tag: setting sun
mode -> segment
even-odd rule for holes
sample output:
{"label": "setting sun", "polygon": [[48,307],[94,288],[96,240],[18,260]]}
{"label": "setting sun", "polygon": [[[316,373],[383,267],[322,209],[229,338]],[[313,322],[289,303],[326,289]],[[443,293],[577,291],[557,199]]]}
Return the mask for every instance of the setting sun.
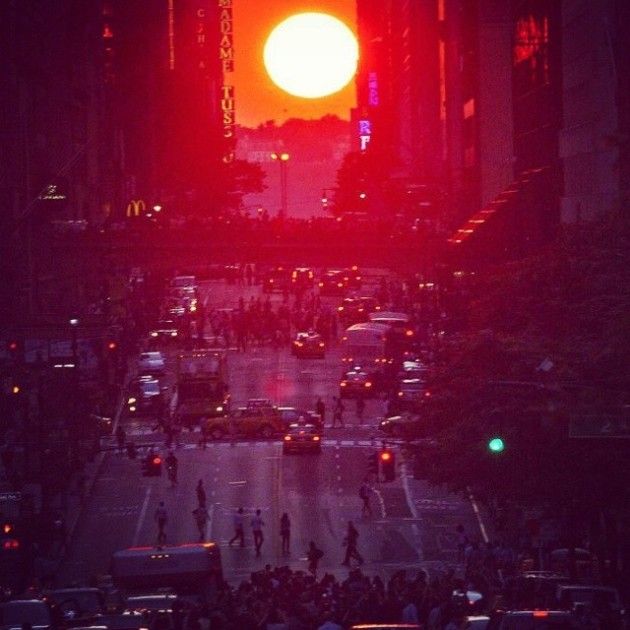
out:
{"label": "setting sun", "polygon": [[278,87],[292,95],[304,98],[313,99],[331,95],[341,90],[350,82],[356,71],[358,60],[358,45],[355,35],[348,26],[338,19],[330,15],[322,13],[301,13],[290,17],[276,26],[267,39],[264,49],[264,63],[269,76]]}

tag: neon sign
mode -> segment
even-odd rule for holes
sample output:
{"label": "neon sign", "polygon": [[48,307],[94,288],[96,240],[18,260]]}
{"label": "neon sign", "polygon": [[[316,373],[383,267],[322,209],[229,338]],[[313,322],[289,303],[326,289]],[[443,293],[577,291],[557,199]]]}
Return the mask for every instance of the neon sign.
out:
{"label": "neon sign", "polygon": [[[219,56],[224,82],[221,88],[221,96],[220,105],[222,114],[223,138],[231,141],[234,137],[235,113],[235,103],[234,86],[226,82],[226,75],[234,72],[233,18],[233,0],[218,0],[218,5],[220,10],[219,19],[220,38],[219,49]],[[234,149],[233,142],[230,142],[223,157],[225,164],[234,160]]]}
{"label": "neon sign", "polygon": [[379,105],[378,83],[377,74],[376,72],[370,72],[368,76],[368,101],[369,105],[375,107]]}
{"label": "neon sign", "polygon": [[367,119],[363,119],[358,121],[359,125],[359,129],[360,149],[362,152],[366,150],[368,145],[371,140],[372,130],[371,121]]}

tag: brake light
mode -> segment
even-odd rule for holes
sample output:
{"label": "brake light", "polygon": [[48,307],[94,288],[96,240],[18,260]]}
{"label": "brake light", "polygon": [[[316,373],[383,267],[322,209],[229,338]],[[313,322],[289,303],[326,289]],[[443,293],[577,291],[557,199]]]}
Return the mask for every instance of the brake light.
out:
{"label": "brake light", "polygon": [[406,337],[407,335],[408,337],[413,336],[414,333],[413,330],[409,329],[407,329],[405,333]]}
{"label": "brake light", "polygon": [[313,437],[313,441],[320,441],[320,436],[316,436],[318,435],[314,436]]}
{"label": "brake light", "polygon": [[318,344],[320,345],[318,346],[323,348],[325,344],[322,342],[321,342]]}
{"label": "brake light", "polygon": [[340,312],[344,310],[344,307],[343,306],[339,306],[337,310]]}
{"label": "brake light", "polygon": [[284,437],[284,441],[291,441],[291,439],[292,439],[290,435],[285,435]]}
{"label": "brake light", "polygon": [[534,610],[532,614],[533,617],[539,617],[537,618],[547,617],[549,616],[549,612],[545,610]]}
{"label": "brake light", "polygon": [[365,382],[365,387],[368,388],[372,386],[372,383],[370,381],[366,381],[368,382]]}
{"label": "brake light", "polygon": [[399,391],[398,394],[399,397],[402,397],[404,395],[402,391]]}
{"label": "brake light", "polygon": [[323,287],[324,285],[324,283],[323,282],[319,282],[318,285],[319,287]]}
{"label": "brake light", "polygon": [[346,387],[347,383],[345,381],[341,381],[343,382],[340,382],[340,387]]}

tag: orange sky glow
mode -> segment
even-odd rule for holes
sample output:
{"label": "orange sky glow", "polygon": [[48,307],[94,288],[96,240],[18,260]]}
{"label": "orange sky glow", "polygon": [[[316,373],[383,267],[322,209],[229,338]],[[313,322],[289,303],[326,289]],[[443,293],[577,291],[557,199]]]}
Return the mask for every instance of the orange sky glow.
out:
{"label": "orange sky glow", "polygon": [[304,12],[321,12],[330,14],[343,21],[356,33],[356,0],[233,0],[235,70],[231,78],[235,87],[236,109],[236,122],[241,126],[254,127],[269,120],[274,120],[279,124],[289,118],[317,119],[327,114],[333,114],[343,119],[349,119],[351,109],[356,103],[354,80],[336,94],[317,99],[303,99],[292,96],[275,86],[267,74],[263,62],[263,49],[267,37],[277,24],[294,14]]}

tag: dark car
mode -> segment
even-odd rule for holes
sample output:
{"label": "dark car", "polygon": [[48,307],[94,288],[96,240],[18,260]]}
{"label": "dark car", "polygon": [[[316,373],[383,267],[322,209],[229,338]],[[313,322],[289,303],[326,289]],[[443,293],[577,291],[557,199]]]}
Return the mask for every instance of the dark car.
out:
{"label": "dark car", "polygon": [[513,611],[497,611],[492,613],[489,622],[487,626],[487,630],[579,630],[585,627],[579,623],[578,618],[572,613],[567,611],[551,610],[515,610]]}
{"label": "dark car", "polygon": [[58,608],[67,624],[75,626],[80,624],[87,625],[95,622],[96,616],[105,612],[105,598],[103,593],[99,588],[85,587],[77,587],[75,588],[66,588],[50,590],[45,593],[45,599]]}
{"label": "dark car", "polygon": [[283,453],[304,452],[321,453],[321,434],[318,428],[311,424],[307,424],[297,423],[290,426],[283,439]]}
{"label": "dark car", "polygon": [[298,332],[292,344],[291,351],[298,358],[324,358],[326,349],[325,344],[321,335],[312,331],[306,332]]}
{"label": "dark car", "polygon": [[150,329],[149,334],[150,340],[157,342],[169,342],[176,341],[179,334],[179,329],[177,324],[173,320],[163,319],[157,322],[155,326]]}
{"label": "dark car", "polygon": [[278,406],[277,409],[281,416],[282,420],[287,428],[292,424],[295,424],[301,422],[313,425],[321,432],[322,428],[322,421],[320,415],[311,410],[305,410],[290,406]]}
{"label": "dark car", "polygon": [[38,599],[21,599],[17,600],[12,600],[0,603],[0,627],[4,630],[20,630],[24,627],[23,624],[29,624],[33,630],[46,630],[55,626],[54,619],[54,612],[48,602]]}
{"label": "dark car", "polygon": [[345,372],[340,382],[340,396],[344,398],[373,397],[375,388],[373,379],[371,375],[360,367],[356,367]]}
{"label": "dark car", "polygon": [[360,271],[357,265],[354,265],[349,268],[343,269],[344,280],[348,288],[359,290],[362,286],[362,276]]}
{"label": "dark car", "polygon": [[271,293],[277,291],[281,292],[289,289],[291,285],[291,275],[289,269],[279,266],[269,270],[263,275],[262,282],[262,287],[263,293]]}
{"label": "dark car", "polygon": [[338,317],[346,327],[359,323],[367,322],[369,318],[369,314],[373,312],[378,312],[381,308],[376,298],[368,296],[362,296],[360,297],[346,297],[343,301],[337,308]]}
{"label": "dark car", "polygon": [[423,402],[431,395],[427,389],[424,381],[416,378],[410,379],[404,379],[399,382],[397,394],[396,407],[401,411],[418,411]]}
{"label": "dark car", "polygon": [[328,270],[323,273],[318,283],[319,293],[322,296],[342,296],[346,293],[348,286],[344,278],[344,272],[341,270]]}
{"label": "dark car", "polygon": [[137,378],[132,382],[129,395],[127,399],[127,408],[129,413],[133,415],[152,414],[157,414],[163,409],[164,403],[163,391],[160,385],[159,380],[149,375],[145,375]]}
{"label": "dark car", "polygon": [[312,289],[315,275],[313,269],[309,267],[296,267],[291,273],[291,286],[293,290],[307,290]]}
{"label": "dark car", "polygon": [[412,439],[422,436],[425,425],[418,416],[414,415],[404,414],[387,417],[380,421],[379,428],[382,432],[391,437],[398,438]]}

